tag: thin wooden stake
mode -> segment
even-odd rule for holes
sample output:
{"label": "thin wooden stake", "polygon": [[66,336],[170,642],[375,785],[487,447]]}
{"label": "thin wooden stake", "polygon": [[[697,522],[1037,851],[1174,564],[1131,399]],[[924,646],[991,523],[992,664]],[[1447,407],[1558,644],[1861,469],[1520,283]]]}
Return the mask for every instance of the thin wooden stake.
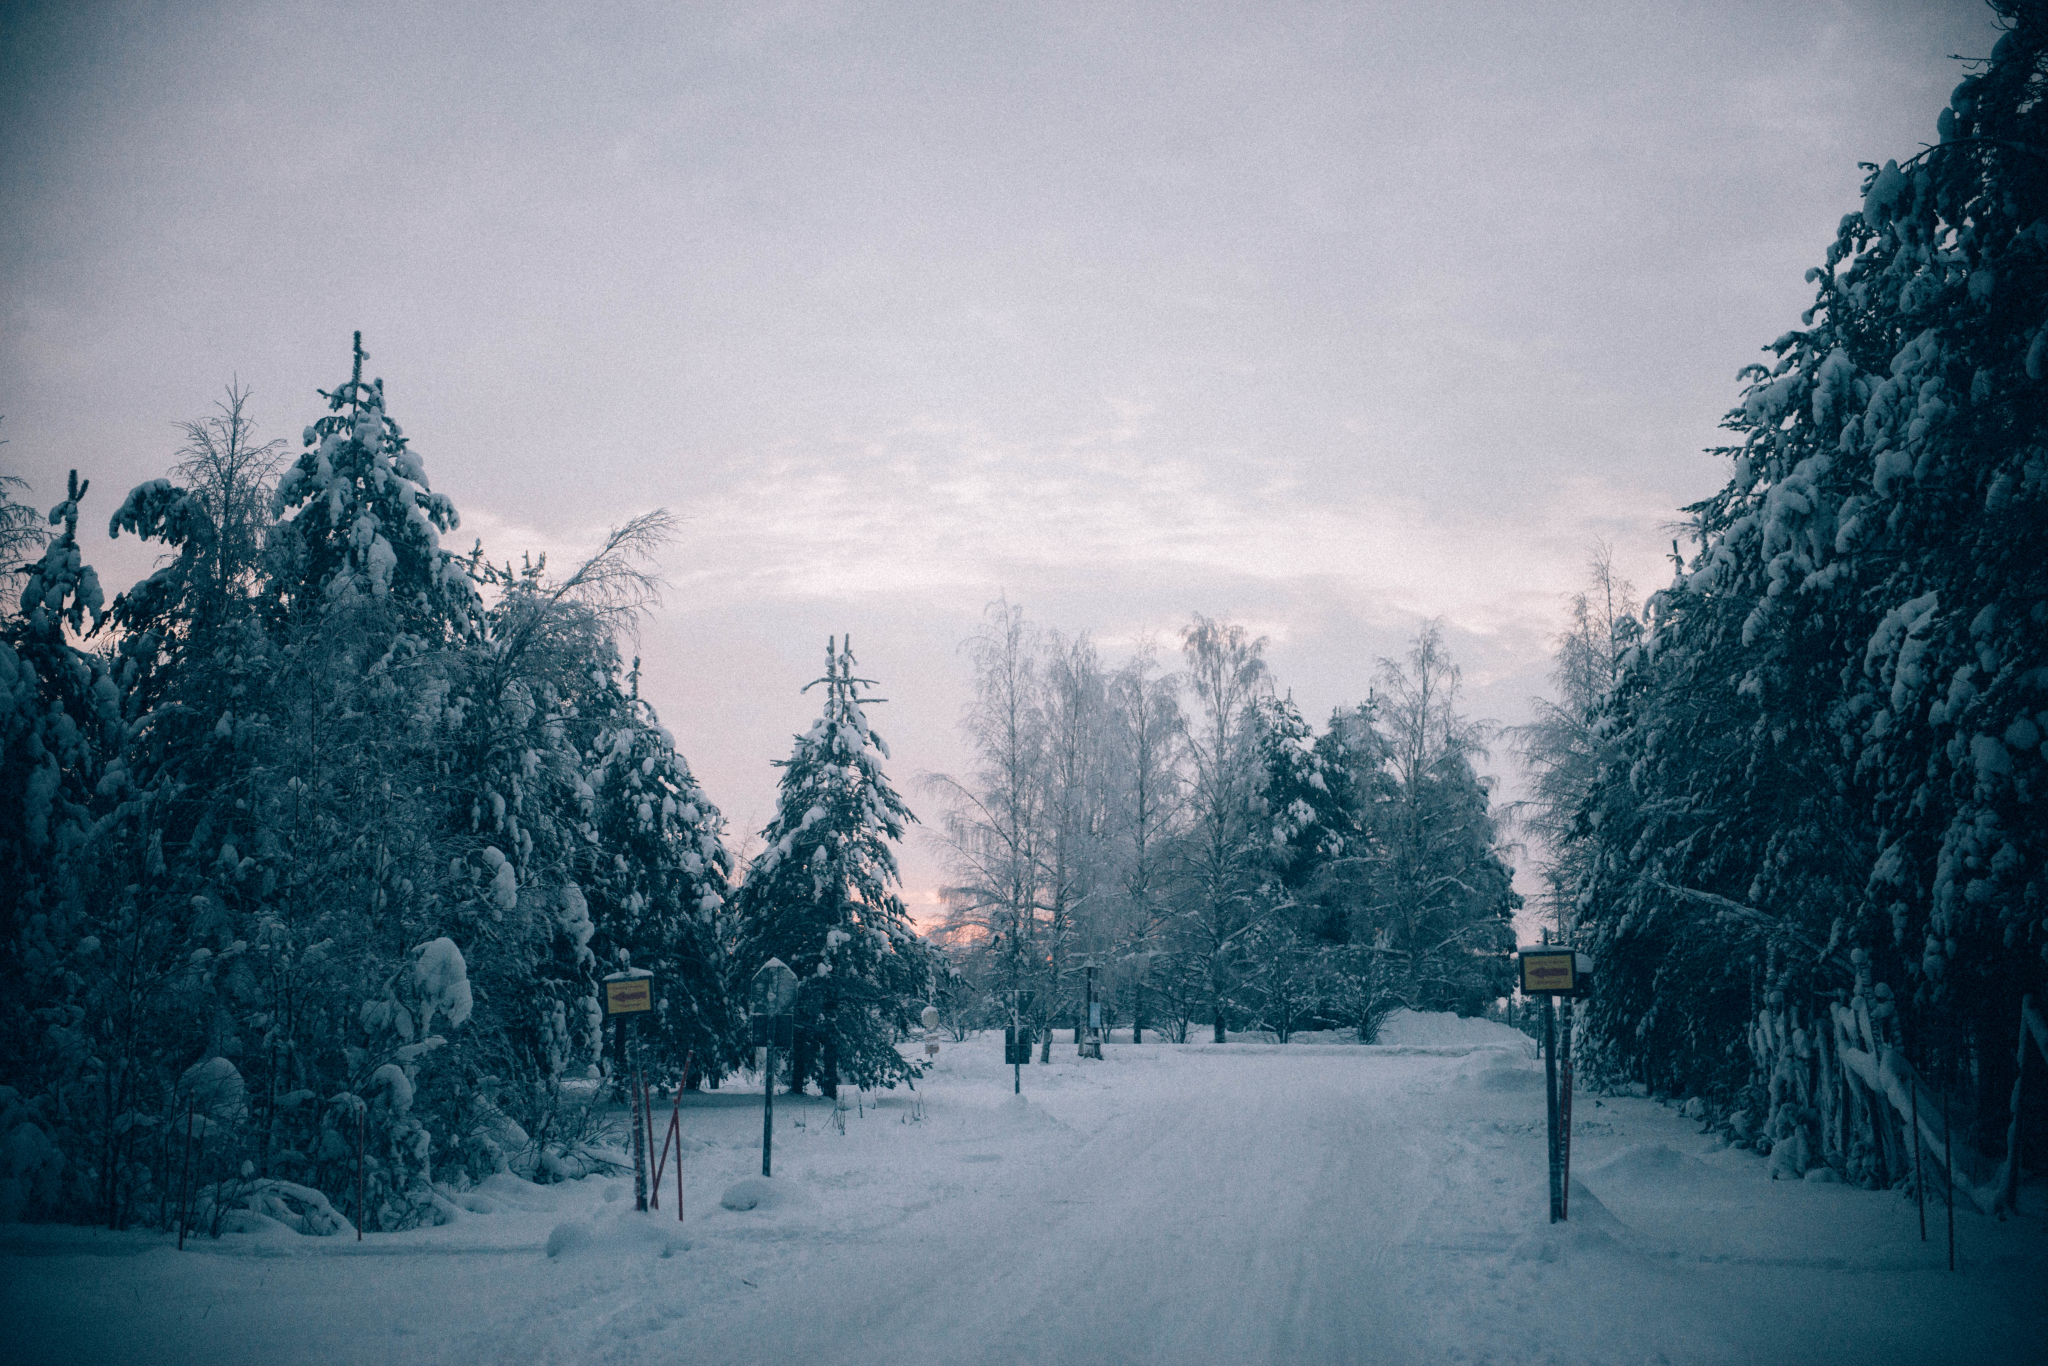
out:
{"label": "thin wooden stake", "polygon": [[1916,1071],[1912,1079],[1912,1113],[1914,1181],[1919,1220],[1920,1239],[1923,1243],[1928,1240],[1924,1196],[1924,1174],[1921,1132],[1918,1120],[1918,1100],[1920,1080]]}
{"label": "thin wooden stake", "polygon": [[192,1106],[188,1104],[187,1124],[185,1129],[179,1190],[179,1222],[178,1251],[184,1250],[187,1226],[192,1163],[192,1136],[194,1116]]}
{"label": "thin wooden stake", "polygon": [[1955,1271],[1954,1182],[1953,1146],[1950,1122],[1950,1103],[1949,1088],[1945,1086],[1942,1100],[1944,1135],[1945,1182],[1947,1189],[1948,1266],[1951,1271]]}
{"label": "thin wooden stake", "polygon": [[[654,1137],[652,1123],[651,1092],[643,1072],[640,1077],[641,1107],[645,1136],[645,1150],[649,1159],[653,1159]],[[649,1182],[650,1207],[658,1209],[658,1187],[659,1177],[657,1173]]]}
{"label": "thin wooden stake", "polygon": [[[661,1178],[665,1170],[672,1144],[677,1161],[676,1177],[678,1188],[676,1202],[679,1223],[683,1218],[683,1204],[680,1135],[680,1100],[684,1087],[680,1083],[676,1089],[670,1123],[665,1135],[659,1160],[655,1164],[651,1186],[651,1205],[658,1210],[658,1195]],[[693,1051],[687,1054],[683,1075],[686,1081],[695,1056]]]}
{"label": "thin wooden stake", "polygon": [[358,1201],[357,1240],[362,1241],[365,1212],[365,1197],[364,1170],[366,1162],[366,1108],[359,1100],[358,1105],[358,1146],[356,1168]]}
{"label": "thin wooden stake", "polygon": [[626,1080],[632,1112],[631,1117],[633,1142],[635,1207],[637,1212],[648,1212],[646,1135],[644,1123],[644,1100],[637,1067],[630,1067]]}
{"label": "thin wooden stake", "polygon": [[2027,1015],[2033,999],[2030,995],[2023,997],[2019,1022],[2015,1079],[2011,1095],[2006,1165],[2006,1178],[2003,1203],[2006,1209],[2017,1214],[2017,1198],[2021,1173],[2021,1115],[2026,1076],[2028,1045]]}

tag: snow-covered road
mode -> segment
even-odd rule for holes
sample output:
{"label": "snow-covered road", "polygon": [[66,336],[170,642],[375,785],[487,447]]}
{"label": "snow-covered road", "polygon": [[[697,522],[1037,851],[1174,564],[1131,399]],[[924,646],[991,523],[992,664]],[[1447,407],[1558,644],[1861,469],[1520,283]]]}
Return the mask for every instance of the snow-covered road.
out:
{"label": "snow-covered road", "polygon": [[1769,1184],[1754,1155],[1720,1148],[1671,1111],[1645,1100],[1581,1100],[1571,1226],[1545,1221],[1540,1072],[1518,1040],[1474,1022],[1415,1020],[1406,1046],[1117,1046],[1098,1064],[1057,1046],[1055,1065],[1026,1068],[1024,1101],[1012,1098],[998,1038],[948,1046],[917,1096],[895,1093],[839,1131],[825,1102],[777,1100],[776,1197],[751,1211],[720,1209],[718,1195],[758,1167],[759,1096],[727,1091],[685,1103],[687,1220],[626,1214],[624,1181],[541,1188],[499,1178],[454,1225],[363,1242],[236,1236],[178,1255],[156,1235],[0,1230],[0,1353],[10,1360],[290,1362],[1277,1362],[2020,1362],[2045,1360],[2044,1225],[2035,1215],[2001,1224],[1958,1213],[1964,1271],[1945,1271],[1939,1210],[1922,1245],[1910,1201],[1836,1186]]}

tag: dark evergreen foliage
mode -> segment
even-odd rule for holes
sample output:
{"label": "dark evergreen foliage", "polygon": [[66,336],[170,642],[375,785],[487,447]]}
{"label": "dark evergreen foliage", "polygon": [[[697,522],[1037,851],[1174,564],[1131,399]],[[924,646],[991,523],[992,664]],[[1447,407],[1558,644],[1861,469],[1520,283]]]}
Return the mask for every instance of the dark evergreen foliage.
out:
{"label": "dark evergreen foliage", "polygon": [[[2048,943],[2048,606],[2048,459],[2042,448],[2048,330],[2048,6],[1998,4],[2008,31],[1939,114],[1939,142],[1904,162],[1870,168],[1862,210],[1842,218],[1802,327],[1774,340],[1725,425],[1739,437],[1727,486],[1690,510],[1697,549],[1648,606],[1646,635],[1619,657],[1619,677],[1586,734],[1598,771],[1564,824],[1573,919],[1602,966],[1589,1021],[1594,1058],[1615,1074],[1736,1097],[1773,1055],[1751,1025],[1788,1010],[1824,1022],[1833,1006],[1887,1019],[1896,999],[1907,1053],[1965,1076],[1988,1134],[2002,1124],[2020,995],[2041,990]],[[1860,1048],[1884,1051],[1866,1022]]]}
{"label": "dark evergreen foliage", "polygon": [[[51,519],[63,525],[0,625],[0,967],[11,987],[0,1004],[10,1151],[29,1152],[37,1178],[7,1187],[13,1214],[90,1216],[114,1224],[166,1218],[171,1159],[188,1134],[200,1145],[202,1196],[212,1224],[257,1213],[326,1232],[353,1218],[356,1151],[363,1148],[364,1222],[388,1228],[446,1216],[445,1184],[509,1168],[544,1179],[578,1166],[562,1082],[591,1075],[602,1043],[595,1000],[598,955],[628,955],[663,975],[654,1068],[678,1073],[687,1052],[713,1073],[739,1065],[740,1041],[723,989],[729,934],[722,822],[622,667],[614,639],[648,580],[631,562],[668,525],[664,513],[633,521],[561,583],[534,564],[518,575],[439,548],[457,516],[385,411],[383,382],[363,380],[361,349],[274,496],[275,446],[253,442],[237,390],[214,419],[189,425],[177,477],[136,487],[110,528],[164,543],[171,558],[107,609],[78,545],[79,480]],[[104,620],[111,642],[97,654],[77,643]]]}
{"label": "dark evergreen foliage", "polygon": [[762,832],[763,850],[750,867],[740,894],[742,973],[748,975],[771,958],[780,958],[799,978],[792,1088],[800,1090],[813,1075],[828,1095],[843,1081],[864,1087],[887,1086],[921,1075],[922,1068],[893,1046],[933,990],[934,966],[927,947],[915,934],[897,890],[898,874],[893,846],[915,819],[882,773],[887,747],[866,721],[864,708],[876,701],[859,693],[871,680],[856,678],[850,645],[828,644],[826,675],[805,687],[824,686],[823,712],[783,762],[777,815]]}

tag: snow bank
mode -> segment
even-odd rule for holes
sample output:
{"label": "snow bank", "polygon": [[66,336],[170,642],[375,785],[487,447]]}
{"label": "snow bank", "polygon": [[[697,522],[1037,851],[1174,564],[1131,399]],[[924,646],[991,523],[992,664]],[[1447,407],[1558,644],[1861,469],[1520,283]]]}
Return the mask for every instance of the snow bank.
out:
{"label": "snow bank", "polygon": [[1399,1009],[1382,1021],[1376,1043],[1383,1045],[1495,1047],[1528,1050],[1534,1042],[1525,1034],[1498,1021],[1462,1017],[1450,1012],[1421,1012]]}
{"label": "snow bank", "polygon": [[1588,1255],[1613,1256],[1623,1253],[1627,1228],[1596,1196],[1577,1180],[1570,1182],[1567,1220],[1540,1226],[1519,1238],[1509,1252],[1510,1260],[1520,1262],[1568,1263],[1576,1257]]}
{"label": "snow bank", "polygon": [[1460,1063],[1453,1074],[1453,1086],[1496,1092],[1518,1092],[1542,1089],[1544,1082],[1544,1072],[1540,1066],[1508,1050],[1488,1047]]}
{"label": "snow bank", "polygon": [[1706,1180],[1722,1179],[1725,1174],[1694,1157],[1661,1142],[1647,1142],[1630,1145],[1611,1157],[1587,1168],[1587,1174],[1604,1182],[1617,1182],[1668,1191],[1675,1184],[1694,1184]]}
{"label": "snow bank", "polygon": [[548,1237],[544,1253],[549,1259],[595,1256],[610,1258],[635,1255],[668,1257],[691,1246],[679,1222],[654,1210],[644,1213],[629,1209],[622,1211],[602,1211],[588,1219],[568,1220],[556,1225]]}
{"label": "snow bank", "polygon": [[801,1193],[789,1182],[754,1175],[727,1186],[719,1202],[726,1209],[740,1212],[757,1210],[768,1211],[790,1208],[802,1203]]}

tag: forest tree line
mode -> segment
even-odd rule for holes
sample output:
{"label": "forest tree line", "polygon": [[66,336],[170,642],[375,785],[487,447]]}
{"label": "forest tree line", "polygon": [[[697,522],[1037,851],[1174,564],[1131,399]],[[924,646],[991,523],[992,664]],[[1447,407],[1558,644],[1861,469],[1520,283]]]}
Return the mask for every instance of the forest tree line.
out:
{"label": "forest tree line", "polygon": [[[1196,616],[1180,634],[1175,668],[1145,649],[1118,663],[998,602],[975,640],[968,769],[926,778],[931,829],[951,872],[943,923],[918,936],[898,895],[894,850],[914,818],[889,782],[850,645],[829,644],[817,722],[794,742],[760,854],[744,866],[619,645],[652,597],[665,513],[632,520],[569,572],[443,548],[458,520],[359,365],[290,454],[253,436],[240,394],[194,425],[170,478],[138,485],[112,511],[109,530],[160,544],[163,566],[109,603],[78,539],[89,487],[75,476],[48,519],[0,495],[0,555],[9,575],[0,670],[0,1214],[161,1221],[183,1141],[201,1137],[212,1198],[331,1232],[361,1150],[373,1228],[439,1218],[469,1180],[507,1169],[549,1180],[592,1162],[591,1107],[564,1098],[613,1066],[596,984],[628,962],[661,978],[647,1056],[666,1079],[709,1085],[750,1063],[744,978],[773,954],[803,981],[789,1086],[914,1080],[898,1036],[927,1000],[957,1028],[1074,1026],[1090,966],[1114,1020],[1171,1036],[1344,1027],[1365,1040],[1396,1005],[1478,1012],[1506,992],[1516,896],[1479,758],[1488,732],[1457,712],[1457,673],[1433,627],[1319,729],[1301,714],[1242,625]],[[1725,487],[1689,509],[1670,584],[1639,605],[1603,558],[1561,637],[1554,698],[1508,737],[1531,773],[1523,826],[1542,855],[1546,918],[1597,961],[1596,988],[1576,1015],[1577,1056],[1594,1081],[1700,1098],[1728,1137],[1770,1155],[1773,1174],[1887,1186],[1910,1180],[1916,1146],[1949,1147],[1930,1114],[1955,1105],[1958,1186],[1987,1210],[2011,1198],[2017,1152],[2048,1139],[2043,1087],[2015,1107],[2028,996],[2038,1018],[2048,952],[2048,442],[2048,12],[2000,2],[2007,33],[1940,110],[1935,144],[1870,173],[1816,268],[1812,309],[1742,376]]]}
{"label": "forest tree line", "polygon": [[[938,780],[944,843],[962,879],[941,948],[915,931],[899,894],[895,849],[916,819],[891,784],[850,640],[828,642],[815,724],[794,740],[758,854],[744,863],[621,649],[661,586],[650,565],[673,525],[661,511],[630,520],[567,572],[444,547],[459,518],[394,419],[358,341],[353,371],[291,451],[257,437],[241,390],[190,425],[169,477],[137,485],[111,512],[108,532],[161,546],[158,569],[108,602],[80,540],[91,487],[76,476],[46,520],[0,485],[9,595],[0,626],[0,1050],[0,1216],[162,1223],[197,1198],[213,1227],[255,1213],[306,1231],[401,1227],[448,1217],[470,1184],[499,1172],[561,1180],[605,1164],[602,1121],[619,1040],[599,1008],[603,977],[630,968],[656,974],[655,1011],[637,1030],[642,1065],[662,1083],[710,1087],[756,1062],[745,1009],[748,979],[771,956],[800,976],[795,1041],[776,1083],[794,1090],[915,1081],[921,1065],[897,1046],[926,1003],[979,1026],[1032,987],[1040,1024],[1067,1011],[1084,954],[1136,972],[1136,1019],[1292,1032],[1319,1022],[1370,1031],[1399,1002],[1478,1011],[1505,990],[1513,895],[1472,757],[1480,733],[1455,712],[1456,674],[1432,628],[1374,696],[1314,737],[1241,627],[1196,618],[1178,675],[1141,660],[1111,676],[1084,643],[1040,638],[1000,603],[980,647],[975,776]],[[1000,706],[1013,705],[1013,753],[988,748]],[[976,827],[973,796],[1009,811],[1009,824]],[[1007,871],[990,862],[991,838],[1013,840]],[[986,786],[1005,762],[1014,787]]]}
{"label": "forest tree line", "polygon": [[2048,7],[1998,2],[2005,33],[1938,112],[1937,141],[1906,161],[1866,167],[1865,194],[1807,277],[1816,292],[1801,325],[1771,342],[1725,422],[1732,473],[1718,493],[1686,509],[1690,552],[1673,543],[1674,580],[1638,610],[1604,561],[1559,655],[1560,696],[1523,735],[1552,914],[1600,964],[1578,1054],[1604,1078],[1707,1099],[1730,1138],[1771,1154],[1774,1174],[1891,1185],[1911,1179],[1915,1105],[1927,1151],[1946,1147],[1939,1107],[1955,1105],[1958,1186],[1988,1210],[2012,1198],[2015,1143],[2039,1156],[2048,1127],[2038,1055],[2030,1098],[2014,1088],[2022,1054],[2048,1049],[2039,1011],[2048,939],[2048,461],[2048,107]]}
{"label": "forest tree line", "polygon": [[844,647],[829,653],[820,720],[794,744],[765,853],[743,870],[727,848],[724,822],[648,703],[619,644],[660,586],[648,567],[672,526],[661,511],[630,520],[569,573],[444,549],[458,517],[391,416],[358,342],[354,369],[290,456],[281,441],[257,441],[240,390],[186,432],[172,477],[138,485],[114,509],[108,529],[162,545],[161,568],[108,602],[79,540],[90,485],[76,476],[46,522],[0,488],[10,598],[0,635],[0,1216],[163,1222],[196,1190],[213,1226],[248,1212],[331,1233],[359,1208],[366,1227],[392,1228],[445,1218],[470,1182],[506,1170],[545,1181],[580,1174],[606,1161],[589,1082],[616,1072],[615,1035],[598,1006],[601,978],[630,966],[656,974],[655,1011],[638,1028],[643,1063],[656,1080],[713,1087],[753,1058],[742,1009],[750,971],[778,954],[805,974],[796,1074],[875,1085],[916,1073],[891,1045],[928,992],[936,963],[903,914],[892,850],[908,815],[882,775]]}
{"label": "forest tree line", "polygon": [[1434,623],[1423,627],[1403,661],[1383,660],[1363,702],[1335,709],[1319,734],[1273,678],[1263,641],[1238,624],[1197,615],[1180,634],[1180,669],[1166,670],[1151,647],[1112,668],[1088,638],[1033,627],[1020,606],[994,603],[973,645],[976,685],[963,727],[976,762],[969,772],[929,780],[943,810],[938,831],[952,879],[941,931],[954,969],[945,1006],[959,1027],[1019,1022],[1040,1034],[1049,1057],[1051,1027],[1078,1027],[1090,969],[1108,1027],[1150,1028],[1181,1042],[1198,1022],[1220,1043],[1231,1029],[1268,1031],[1283,1042],[1299,1030],[1344,1028],[1370,1043],[1383,1016],[1400,1006],[1480,1014],[1509,993],[1517,896],[1485,780],[1474,769],[1487,729],[1457,711],[1458,675]]}

